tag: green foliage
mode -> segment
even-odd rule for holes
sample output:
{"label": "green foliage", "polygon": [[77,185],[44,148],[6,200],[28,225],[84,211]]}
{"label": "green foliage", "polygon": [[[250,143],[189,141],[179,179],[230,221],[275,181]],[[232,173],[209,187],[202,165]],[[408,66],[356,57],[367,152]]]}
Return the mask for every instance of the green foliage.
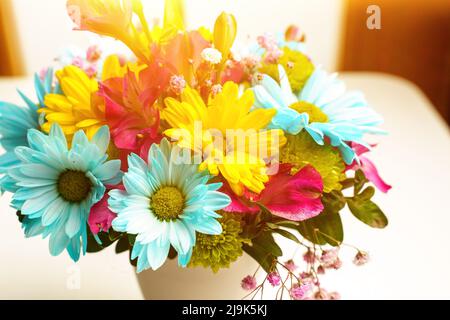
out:
{"label": "green foliage", "polygon": [[107,248],[113,244],[115,242],[110,239],[109,233],[101,232],[97,234],[98,238],[101,242],[101,244],[97,242],[97,241],[92,233],[89,228],[89,226],[87,226],[88,230],[88,237],[87,252],[90,253],[96,253],[101,251]]}
{"label": "green foliage", "polygon": [[122,253],[130,249],[130,244],[128,239],[127,236],[124,235],[118,240],[115,248],[115,252],[118,254]]}
{"label": "green foliage", "polygon": [[298,229],[301,235],[311,242],[317,244],[322,245],[329,244],[333,246],[337,246],[341,244],[344,238],[344,234],[342,222],[339,213],[332,210],[328,208],[324,208],[326,209],[318,216],[308,220],[301,222]]}
{"label": "green foliage", "polygon": [[266,272],[271,272],[273,268],[274,264],[278,257],[282,256],[282,250],[275,241],[271,232],[265,232],[260,234],[257,238],[252,239],[252,245],[244,244],[243,250],[257,261]]}
{"label": "green foliage", "polygon": [[354,195],[356,196],[362,189],[368,180],[366,178],[364,174],[361,170],[357,170],[355,174],[354,183]]}
{"label": "green foliage", "polygon": [[299,244],[301,244],[301,243],[297,237],[295,235],[288,231],[283,229],[278,228],[270,230],[274,233],[276,233],[282,236]]}
{"label": "green foliage", "polygon": [[355,217],[367,225],[374,228],[385,228],[388,224],[388,220],[380,208],[373,202],[369,200],[357,197],[346,199],[350,210]]}
{"label": "green foliage", "polygon": [[368,181],[361,170],[359,170],[355,173],[354,184],[354,197],[348,197],[345,199],[350,210],[355,217],[362,222],[371,227],[380,229],[385,228],[388,224],[388,219],[380,208],[371,200],[375,193],[375,188],[371,186],[368,187],[363,190],[365,183]]}

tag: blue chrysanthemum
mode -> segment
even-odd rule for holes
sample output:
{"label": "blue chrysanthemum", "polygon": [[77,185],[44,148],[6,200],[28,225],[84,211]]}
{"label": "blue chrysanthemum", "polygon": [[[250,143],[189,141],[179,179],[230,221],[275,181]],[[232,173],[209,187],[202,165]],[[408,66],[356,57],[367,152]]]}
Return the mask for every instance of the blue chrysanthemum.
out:
{"label": "blue chrysanthemum", "polygon": [[120,160],[107,161],[106,151],[109,145],[110,137],[108,126],[102,127],[90,142],[83,131],[78,131],[74,136],[71,149],[68,148],[66,139],[59,125],[53,125],[49,136],[34,129],[28,131],[28,147],[17,147],[15,151],[20,163],[7,171],[8,185],[7,190],[14,192],[12,206],[26,217],[22,222],[27,237],[41,235],[45,238],[49,236],[49,243],[50,253],[55,256],[61,254],[66,248],[73,261],[79,260],[81,248],[86,253],[87,239],[87,221],[92,206],[101,200],[106,190],[105,185],[114,185],[121,181]]}
{"label": "blue chrysanthemum", "polygon": [[[21,107],[14,104],[4,102],[0,102],[0,143],[6,153],[0,156],[0,174],[4,174],[8,169],[19,163],[19,161],[13,150],[19,146],[28,146],[27,137],[27,133],[29,129],[38,129],[40,125],[39,116],[37,112],[38,108],[43,106],[45,95],[59,89],[53,86],[53,72],[50,68],[46,74],[45,78],[41,80],[38,75],[35,75],[35,88],[38,101],[38,105],[32,101],[20,91],[17,91],[27,106]],[[6,184],[7,177],[1,179]]]}
{"label": "blue chrysanthemum", "polygon": [[211,177],[207,174],[199,172],[198,165],[180,163],[178,156],[182,155],[182,149],[172,145],[164,138],[159,146],[153,145],[149,152],[148,164],[136,155],[132,154],[129,158],[129,171],[125,174],[123,181],[126,191],[114,190],[110,192],[109,206],[112,211],[118,214],[117,218],[113,221],[113,228],[117,231],[137,235],[132,254],[132,259],[138,258],[137,268],[139,272],[149,268],[156,270],[163,265],[167,258],[171,246],[177,251],[179,264],[184,267],[189,263],[196,240],[196,232],[212,235],[218,235],[222,233],[222,226],[216,219],[221,217],[215,211],[220,210],[228,206],[231,201],[228,196],[217,191],[221,187],[221,183],[207,184]]}
{"label": "blue chrysanthemum", "polygon": [[344,83],[338,79],[335,74],[330,75],[318,67],[311,76],[302,91],[297,96],[293,93],[284,68],[279,65],[280,85],[273,79],[266,75],[253,89],[256,98],[255,107],[260,108],[277,108],[277,115],[273,118],[270,128],[281,129],[290,134],[295,135],[305,129],[319,145],[324,145],[325,137],[329,138],[332,145],[339,148],[345,162],[350,165],[356,158],[356,154],[346,142],[354,142],[370,147],[362,140],[365,133],[380,134],[385,132],[377,127],[383,122],[381,117],[372,109],[368,105],[361,92],[347,92]]}

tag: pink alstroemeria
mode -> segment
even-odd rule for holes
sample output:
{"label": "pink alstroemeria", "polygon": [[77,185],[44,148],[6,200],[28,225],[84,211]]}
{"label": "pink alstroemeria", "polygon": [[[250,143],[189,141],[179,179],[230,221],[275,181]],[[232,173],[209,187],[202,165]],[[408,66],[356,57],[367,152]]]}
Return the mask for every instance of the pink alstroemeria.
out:
{"label": "pink alstroemeria", "polygon": [[292,166],[288,164],[282,164],[277,174],[271,177],[264,190],[259,195],[248,191],[244,193],[244,197],[238,198],[226,185],[222,191],[227,193],[232,199],[232,203],[225,211],[242,213],[257,212],[261,209],[254,202],[262,204],[267,208],[275,215],[294,221],[303,221],[314,217],[318,215],[323,211],[324,207],[321,201],[323,189],[323,182],[319,173],[311,166],[306,166],[294,175],[290,174]]}
{"label": "pink alstroemeria", "polygon": [[101,201],[94,205],[91,210],[88,220],[88,224],[93,234],[96,235],[100,232],[108,232],[111,227],[113,221],[117,215],[111,211],[108,207],[108,201],[109,195],[105,194]]}
{"label": "pink alstroemeria", "polygon": [[359,164],[356,160],[351,166],[347,166],[347,170],[362,170],[367,179],[373,183],[380,191],[386,193],[393,187],[388,184],[381,178],[375,165],[371,160],[364,156],[364,154],[370,151],[367,147],[356,143],[352,143],[351,147],[357,153],[359,160]]}

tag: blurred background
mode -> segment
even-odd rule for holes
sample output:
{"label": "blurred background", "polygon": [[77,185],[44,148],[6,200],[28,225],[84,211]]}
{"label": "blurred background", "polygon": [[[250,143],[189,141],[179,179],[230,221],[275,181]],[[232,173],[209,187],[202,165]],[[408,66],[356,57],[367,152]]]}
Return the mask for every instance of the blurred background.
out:
{"label": "blurred background", "polygon": [[[220,9],[232,12],[236,15],[239,25],[241,41],[249,37],[255,37],[263,30],[271,31],[276,30],[282,31],[290,24],[295,24],[301,27],[307,35],[307,45],[312,56],[327,69],[339,71],[372,71],[388,73],[403,77],[413,82],[423,90],[444,119],[450,124],[450,0],[444,0],[281,0],[277,1],[241,0],[187,0],[187,17],[190,27],[196,27],[201,25],[212,26]],[[65,0],[0,0],[0,76],[18,76],[32,74],[50,63],[61,49],[68,44],[87,46],[89,41],[85,34],[72,31],[72,24],[65,13]],[[163,16],[163,1],[143,0],[149,20]],[[371,13],[367,12],[369,5],[377,5],[381,10],[381,29],[369,29],[366,22]],[[258,16],[256,19],[254,9],[258,6]]]}

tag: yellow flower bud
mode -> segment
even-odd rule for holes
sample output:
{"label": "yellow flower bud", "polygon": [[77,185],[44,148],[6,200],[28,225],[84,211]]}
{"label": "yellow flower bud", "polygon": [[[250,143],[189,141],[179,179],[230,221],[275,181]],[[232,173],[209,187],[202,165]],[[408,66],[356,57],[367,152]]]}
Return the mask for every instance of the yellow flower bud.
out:
{"label": "yellow flower bud", "polygon": [[223,60],[228,59],[230,52],[232,46],[235,40],[237,32],[237,25],[235,17],[233,15],[223,12],[217,19],[215,23],[214,32],[214,47],[222,53]]}

